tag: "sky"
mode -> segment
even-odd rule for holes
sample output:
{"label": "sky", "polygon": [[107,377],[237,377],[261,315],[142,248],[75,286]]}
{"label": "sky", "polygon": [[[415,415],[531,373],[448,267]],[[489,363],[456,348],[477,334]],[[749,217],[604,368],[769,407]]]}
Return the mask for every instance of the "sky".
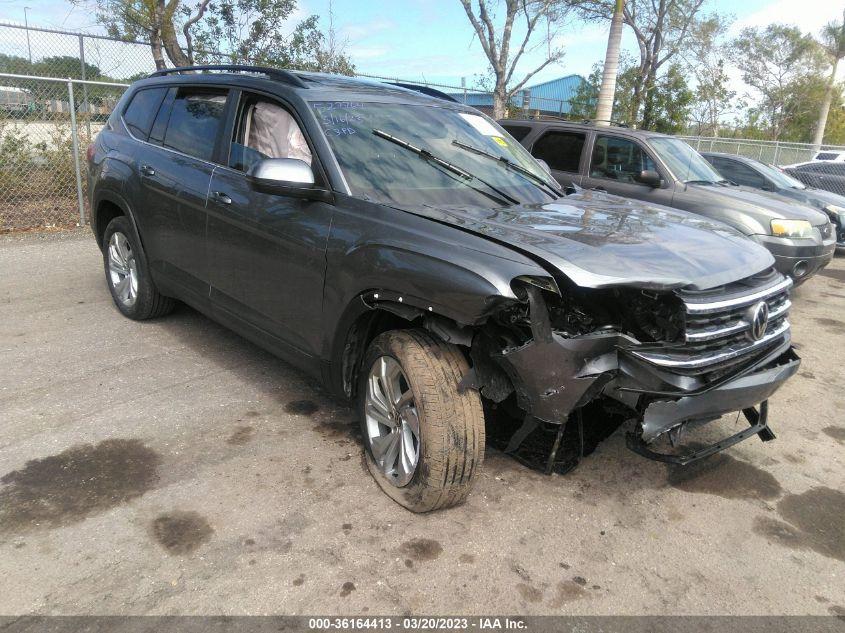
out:
{"label": "sky", "polygon": [[[333,23],[360,73],[363,73],[461,86],[462,77],[470,87],[486,71],[487,61],[459,0],[331,0]],[[709,10],[732,15],[735,19],[731,32],[736,33],[745,26],[764,26],[773,22],[793,24],[808,32],[817,33],[826,22],[841,18],[845,0],[722,0],[709,0],[706,5]],[[566,51],[562,60],[538,73],[528,85],[572,73],[588,76],[594,63],[603,60],[608,26],[571,21],[554,33],[554,42]],[[0,21],[23,23],[23,5],[29,5],[28,16],[30,24],[76,30],[99,31],[90,11],[64,0],[0,0]],[[323,28],[328,28],[330,0],[299,0],[298,16],[319,15]],[[545,48],[524,55],[515,75],[519,78],[542,62]],[[626,29],[622,47],[635,53],[633,37]],[[845,63],[840,70],[845,77]]]}

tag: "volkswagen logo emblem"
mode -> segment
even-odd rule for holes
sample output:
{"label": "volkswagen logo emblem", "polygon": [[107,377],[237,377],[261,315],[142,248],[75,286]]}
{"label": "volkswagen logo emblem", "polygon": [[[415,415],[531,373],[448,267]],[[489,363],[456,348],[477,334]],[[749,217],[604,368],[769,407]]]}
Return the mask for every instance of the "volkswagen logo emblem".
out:
{"label": "volkswagen logo emblem", "polygon": [[747,319],[750,325],[749,329],[747,333],[749,338],[753,341],[759,341],[764,335],[768,326],[769,309],[768,304],[764,301],[760,301],[749,309],[747,315]]}

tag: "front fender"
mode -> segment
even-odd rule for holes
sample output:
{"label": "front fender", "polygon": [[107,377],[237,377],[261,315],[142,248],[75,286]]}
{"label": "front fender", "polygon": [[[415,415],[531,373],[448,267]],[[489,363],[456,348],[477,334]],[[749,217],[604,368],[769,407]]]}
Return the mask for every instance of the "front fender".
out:
{"label": "front fender", "polygon": [[385,206],[347,198],[341,201],[333,222],[327,250],[327,267],[323,307],[323,358],[334,363],[341,357],[350,330],[362,314],[376,308],[379,301],[387,301],[444,317],[463,325],[475,325],[483,322],[504,303],[516,300],[510,283],[518,276],[550,276],[541,266],[519,253],[481,237],[435,221]]}

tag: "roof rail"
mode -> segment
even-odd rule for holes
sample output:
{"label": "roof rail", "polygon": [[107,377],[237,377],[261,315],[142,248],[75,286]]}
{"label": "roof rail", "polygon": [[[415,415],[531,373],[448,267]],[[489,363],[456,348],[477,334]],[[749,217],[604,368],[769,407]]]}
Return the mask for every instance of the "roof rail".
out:
{"label": "roof rail", "polygon": [[602,120],[596,119],[584,119],[583,122],[589,124],[603,123],[607,123],[612,126],[623,128],[631,128],[627,123],[612,119],[606,119]]}
{"label": "roof rail", "polygon": [[268,67],[231,64],[218,64],[216,65],[203,65],[180,67],[161,69],[151,73],[148,77],[164,76],[168,74],[198,71],[205,71],[214,70],[234,72],[246,72],[263,74],[300,88],[307,88],[308,86],[297,76],[289,71]]}
{"label": "roof rail", "polygon": [[391,85],[418,92],[432,97],[459,103],[461,102],[452,96],[446,93],[427,86],[407,83],[399,82],[387,82]]}

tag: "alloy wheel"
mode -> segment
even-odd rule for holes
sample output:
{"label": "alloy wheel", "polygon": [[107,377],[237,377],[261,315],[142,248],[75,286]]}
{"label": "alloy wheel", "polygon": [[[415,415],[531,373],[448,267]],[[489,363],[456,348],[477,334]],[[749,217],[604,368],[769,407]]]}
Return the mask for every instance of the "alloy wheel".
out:
{"label": "alloy wheel", "polygon": [[133,306],[137,300],[138,290],[138,275],[135,255],[127,236],[121,232],[117,231],[110,238],[108,246],[108,265],[110,282],[118,299],[124,306],[129,307]]}
{"label": "alloy wheel", "polygon": [[365,398],[365,414],[366,438],[374,460],[379,470],[391,484],[401,488],[411,481],[419,462],[420,446],[420,426],[417,408],[410,385],[398,361],[390,356],[379,356],[371,367],[367,382],[367,392]]}

